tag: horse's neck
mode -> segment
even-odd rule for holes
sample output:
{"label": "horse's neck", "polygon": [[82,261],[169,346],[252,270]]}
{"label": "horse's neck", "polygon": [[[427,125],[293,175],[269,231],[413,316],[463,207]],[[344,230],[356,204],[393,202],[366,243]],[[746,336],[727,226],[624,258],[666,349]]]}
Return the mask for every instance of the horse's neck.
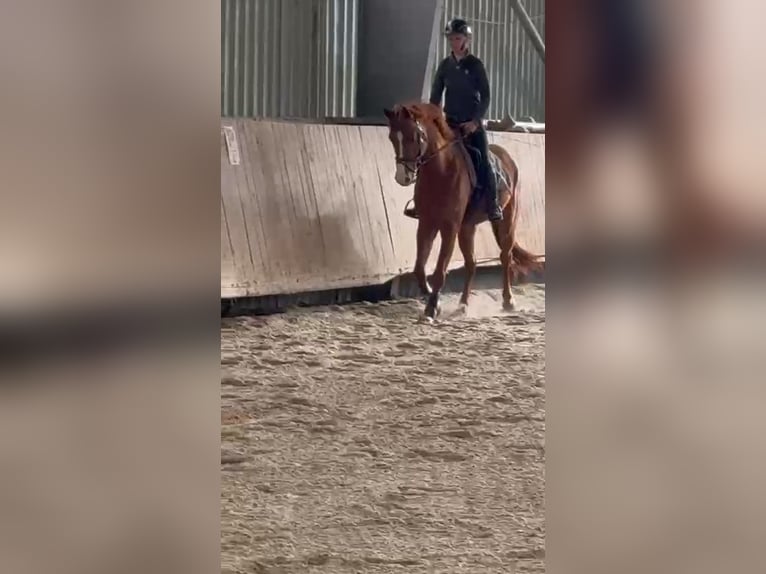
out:
{"label": "horse's neck", "polygon": [[[449,145],[455,140],[455,136],[450,133],[451,138],[446,138],[436,124],[432,122],[428,122],[425,129],[427,134],[428,144],[426,155],[430,158],[421,169],[423,171],[424,179],[433,177],[441,179],[443,182],[447,178],[461,177],[462,171],[458,168],[460,160],[458,147],[454,145]],[[428,188],[441,194],[441,187],[431,187]]]}
{"label": "horse's neck", "polygon": [[428,147],[427,153],[432,154],[436,153],[443,149],[450,143],[451,139],[446,139],[442,134],[438,126],[433,122],[428,122],[426,128],[427,131]]}

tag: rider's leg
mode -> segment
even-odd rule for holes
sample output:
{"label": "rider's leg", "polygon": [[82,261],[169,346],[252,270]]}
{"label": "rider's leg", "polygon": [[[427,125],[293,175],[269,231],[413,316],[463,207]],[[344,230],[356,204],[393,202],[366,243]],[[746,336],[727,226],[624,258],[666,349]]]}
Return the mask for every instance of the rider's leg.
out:
{"label": "rider's leg", "polygon": [[479,177],[481,186],[484,190],[486,194],[487,208],[488,217],[490,221],[497,221],[502,219],[502,211],[498,202],[498,196],[497,185],[491,167],[489,157],[488,138],[485,130],[482,127],[468,137],[468,143],[477,149],[481,155],[478,177]]}

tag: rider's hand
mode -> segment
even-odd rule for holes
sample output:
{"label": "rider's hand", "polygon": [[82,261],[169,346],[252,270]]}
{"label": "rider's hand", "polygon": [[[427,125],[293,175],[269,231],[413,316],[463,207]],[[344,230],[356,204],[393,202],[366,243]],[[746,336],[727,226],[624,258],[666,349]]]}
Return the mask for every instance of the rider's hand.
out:
{"label": "rider's hand", "polygon": [[470,121],[461,124],[460,126],[461,130],[465,135],[469,135],[475,132],[479,127],[478,122],[474,121]]}

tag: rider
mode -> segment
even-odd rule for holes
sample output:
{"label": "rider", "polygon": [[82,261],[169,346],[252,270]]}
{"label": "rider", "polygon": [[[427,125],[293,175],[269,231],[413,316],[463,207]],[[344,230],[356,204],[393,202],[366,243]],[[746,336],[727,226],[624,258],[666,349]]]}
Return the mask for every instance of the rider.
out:
{"label": "rider", "polygon": [[[482,123],[490,102],[490,90],[486,72],[483,62],[469,51],[469,43],[472,37],[472,29],[465,20],[457,18],[450,21],[445,30],[451,46],[451,54],[440,63],[433,82],[430,99],[431,104],[440,105],[446,87],[444,111],[449,125],[454,128],[459,128],[464,135],[466,144],[477,149],[480,154],[478,174],[479,183],[487,195],[487,212],[490,221],[502,220],[502,211],[498,203],[497,185],[490,164],[487,134]],[[416,210],[412,209],[405,212],[408,216],[417,218]]]}

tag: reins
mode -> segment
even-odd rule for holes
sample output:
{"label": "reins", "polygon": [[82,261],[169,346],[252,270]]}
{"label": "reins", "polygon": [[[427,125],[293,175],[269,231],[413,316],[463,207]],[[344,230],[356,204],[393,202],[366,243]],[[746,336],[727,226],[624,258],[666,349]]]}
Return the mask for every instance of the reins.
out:
{"label": "reins", "polygon": [[460,142],[464,140],[466,136],[461,136],[450,141],[433,152],[424,158],[419,158],[416,162],[418,169],[424,165],[430,161],[440,153],[447,148]]}
{"label": "reins", "polygon": [[[451,146],[464,141],[469,134],[463,134],[449,141],[445,144],[424,157],[423,154],[419,154],[414,160],[407,160],[403,158],[396,157],[396,163],[403,165],[407,169],[416,172],[424,165],[428,163],[443,151]],[[419,122],[416,119],[416,123],[421,133],[425,137],[427,137]],[[414,170],[407,164],[415,163]]]}

